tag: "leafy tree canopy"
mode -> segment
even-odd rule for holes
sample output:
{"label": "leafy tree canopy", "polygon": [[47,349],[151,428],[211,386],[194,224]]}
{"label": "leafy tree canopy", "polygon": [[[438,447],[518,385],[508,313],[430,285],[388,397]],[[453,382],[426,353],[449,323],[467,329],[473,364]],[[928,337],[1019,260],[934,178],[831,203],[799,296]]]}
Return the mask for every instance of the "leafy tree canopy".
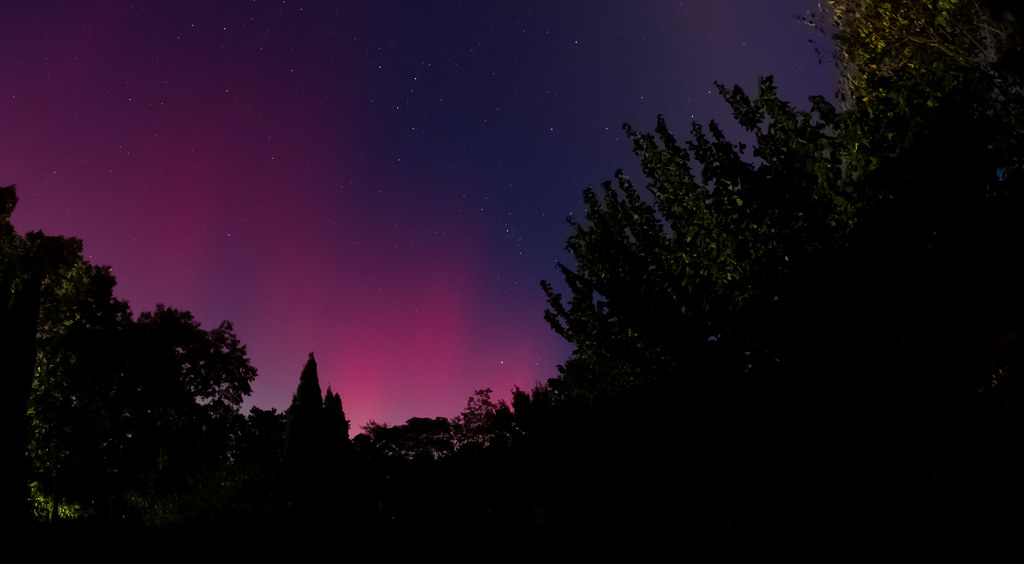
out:
{"label": "leafy tree canopy", "polygon": [[239,407],[257,374],[228,321],[212,330],[202,329],[191,313],[161,306],[134,319],[127,303],[114,297],[115,280],[107,267],[97,267],[83,258],[81,240],[31,232],[21,237],[8,222],[17,200],[13,187],[0,189],[0,290],[4,298],[0,312],[0,368],[11,393],[6,395],[12,430],[8,450],[29,453],[31,487],[38,514],[51,518],[116,511],[124,516],[130,510],[143,519],[160,522],[180,513],[185,505],[197,505],[196,489],[230,462]]}
{"label": "leafy tree canopy", "polygon": [[[846,79],[858,96],[850,108],[840,112],[823,97],[811,97],[808,112],[779,99],[771,77],[762,80],[756,98],[737,88],[718,87],[739,125],[753,136],[753,148],[729,141],[718,124],[693,124],[688,141],[678,142],[661,116],[652,134],[625,127],[648,182],[646,193],[620,172],[599,190],[585,190],[586,220],[569,220],[575,230],[566,245],[573,263],[559,266],[571,296],[565,298],[547,281],[541,283],[548,297],[547,321],[576,348],[550,387],[553,394],[585,401],[611,401],[640,392],[666,397],[665,390],[709,391],[727,385],[755,393],[783,380],[818,387],[813,373],[832,363],[830,382],[867,382],[896,368],[868,369],[869,364],[898,348],[903,359],[950,344],[963,348],[967,333],[994,329],[1022,311],[1011,286],[1018,278],[1004,257],[1020,239],[1013,217],[1021,211],[1015,147],[1020,133],[998,118],[1000,108],[1016,111],[1020,70],[994,62],[1015,56],[1017,28],[1004,28],[994,56],[970,51],[966,32],[934,31],[963,25],[960,2],[836,2],[837,39],[849,65]],[[896,58],[884,50],[886,32],[904,44]],[[998,2],[991,2],[969,24],[984,27]],[[985,283],[977,281],[982,268],[997,274]],[[945,43],[912,39],[926,32]],[[990,77],[981,88],[968,75]],[[872,327],[870,337],[857,328]]]}
{"label": "leafy tree canopy", "polygon": [[[933,134],[929,127],[949,118],[960,118],[948,127],[964,126],[964,132],[982,131],[1014,168],[1019,167],[1024,119],[1024,43],[1021,26],[1024,10],[1019,2],[998,0],[830,0],[810,22],[832,33],[835,44],[835,59],[841,73],[840,94],[845,106],[860,112],[860,141],[876,157],[911,146],[916,138]],[[945,111],[955,107],[956,114]]]}
{"label": "leafy tree canopy", "polygon": [[771,78],[761,81],[759,96],[752,100],[741,88],[719,90],[733,108],[738,123],[755,136],[755,149],[728,141],[718,124],[693,125],[690,140],[680,145],[660,116],[654,135],[625,126],[649,183],[643,195],[621,171],[599,191],[588,189],[583,193],[587,211],[584,223],[570,220],[575,231],[566,244],[576,266],[559,265],[573,296],[567,304],[548,282],[542,283],[551,306],[545,316],[557,332],[577,346],[572,358],[562,369],[563,380],[590,379],[572,387],[608,397],[649,380],[678,372],[684,363],[699,363],[729,342],[743,347],[744,336],[734,320],[739,312],[779,299],[780,283],[817,256],[834,248],[854,225],[860,204],[851,190],[858,171],[845,166],[850,147],[836,132],[839,114],[821,97],[813,98],[811,112],[802,111],[779,99]]}

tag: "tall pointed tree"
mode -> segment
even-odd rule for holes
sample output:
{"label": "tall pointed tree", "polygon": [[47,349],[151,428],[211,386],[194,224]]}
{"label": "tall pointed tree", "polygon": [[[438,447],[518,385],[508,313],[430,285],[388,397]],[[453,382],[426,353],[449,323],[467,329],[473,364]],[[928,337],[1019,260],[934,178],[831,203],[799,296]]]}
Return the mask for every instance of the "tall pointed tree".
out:
{"label": "tall pointed tree", "polygon": [[329,385],[323,400],[323,410],[325,430],[328,448],[348,448],[350,439],[350,423],[346,418],[343,408],[342,402],[339,394],[335,392],[334,393]]}
{"label": "tall pointed tree", "polygon": [[286,460],[289,465],[307,466],[311,463],[318,444],[317,436],[322,423],[323,407],[322,398],[315,358],[311,351],[301,373],[298,386],[287,411],[286,452]]}
{"label": "tall pointed tree", "polygon": [[322,395],[315,356],[311,353],[302,371],[299,384],[287,413],[287,422],[285,460],[286,487],[292,509],[298,518],[323,521],[330,508],[330,515],[334,516],[336,512],[333,508],[340,500],[336,491],[325,495],[323,486],[326,481],[336,479],[343,473],[351,451],[349,436],[349,422],[345,417],[340,396],[328,388],[326,396]]}
{"label": "tall pointed tree", "polygon": [[[322,453],[321,462],[323,480],[329,484],[345,483],[352,480],[354,468],[352,463],[354,458],[354,450],[350,435],[350,421],[346,419],[340,395],[328,386],[323,401],[323,411],[320,449]],[[353,508],[352,499],[349,492],[331,486],[321,489],[321,502],[334,509],[331,515],[342,518],[350,514],[348,510]]]}
{"label": "tall pointed tree", "polygon": [[321,466],[318,456],[323,415],[323,405],[316,363],[312,351],[301,372],[298,386],[286,414],[287,421],[285,451],[285,490],[290,508],[299,517],[308,515],[316,497],[317,490],[316,486],[319,481]]}

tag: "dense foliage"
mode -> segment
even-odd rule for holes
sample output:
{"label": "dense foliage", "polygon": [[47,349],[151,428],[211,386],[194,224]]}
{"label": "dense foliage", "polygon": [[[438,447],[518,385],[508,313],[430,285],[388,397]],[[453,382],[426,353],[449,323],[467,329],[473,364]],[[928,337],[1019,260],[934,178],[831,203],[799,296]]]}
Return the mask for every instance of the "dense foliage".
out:
{"label": "dense foliage", "polygon": [[[228,321],[212,330],[203,330],[190,313],[164,307],[133,317],[126,303],[113,297],[115,282],[108,269],[92,265],[82,257],[82,241],[33,233],[20,237],[9,224],[9,214],[16,199],[13,187],[0,189],[9,207],[2,218],[3,244],[2,268],[9,297],[3,327],[20,349],[32,355],[23,362],[4,362],[4,381],[17,382],[25,391],[9,400],[11,410],[24,416],[16,428],[28,455],[28,481],[36,515],[47,520],[82,517],[162,523],[208,515],[232,493],[224,486],[241,430],[239,408],[257,374]],[[10,314],[25,310],[24,301],[35,299],[23,321]]]}
{"label": "dense foliage", "polygon": [[[811,97],[810,111],[802,111],[779,99],[771,78],[763,79],[755,99],[738,88],[718,87],[740,126],[753,137],[753,149],[727,140],[718,124],[694,124],[688,141],[679,144],[661,117],[652,135],[625,125],[648,182],[645,194],[620,172],[599,191],[585,190],[586,220],[578,223],[566,246],[575,264],[560,267],[572,297],[567,300],[545,281],[549,303],[548,322],[577,348],[555,385],[579,393],[610,398],[652,380],[707,380],[709,362],[716,372],[762,379],[796,342],[810,349],[812,327],[877,325],[877,319],[898,315],[897,301],[922,316],[882,329],[874,347],[897,346],[922,329],[939,339],[942,331],[963,332],[955,324],[970,324],[982,331],[1002,331],[1015,313],[1010,270],[999,256],[1011,251],[1018,237],[1013,218],[1020,211],[1018,129],[1012,122],[1022,102],[1019,67],[1007,62],[1020,56],[1019,29],[993,16],[999,2],[983,8],[972,2],[834,2],[837,37],[851,107],[841,113],[822,97]],[[981,267],[997,273],[1001,307],[972,304],[993,293],[972,281]],[[928,314],[926,302],[948,292],[946,320]],[[995,38],[981,47],[967,40],[990,27]],[[840,328],[832,337],[857,338]],[[867,309],[850,310],[843,301],[855,302]],[[921,283],[904,286],[904,276]]]}
{"label": "dense foliage", "polygon": [[[576,347],[556,378],[538,389],[603,433],[615,432],[602,422],[616,416],[653,422],[652,449],[674,443],[690,461],[676,475],[682,484],[700,484],[705,496],[673,488],[703,526],[754,533],[780,523],[817,528],[816,513],[849,532],[882,531],[895,523],[858,523],[851,515],[874,507],[909,506],[921,529],[972,531],[955,514],[989,509],[968,484],[981,478],[973,464],[1004,464],[1005,456],[989,442],[994,435],[1009,445],[1022,429],[1020,400],[1014,400],[1015,345],[1024,306],[1019,290],[1024,280],[1014,260],[1022,242],[1021,123],[1020,25],[1012,5],[999,2],[884,2],[835,0],[827,16],[836,27],[837,55],[844,78],[841,110],[821,97],[811,97],[809,112],[780,100],[770,78],[763,79],[754,98],[738,88],[718,87],[738,123],[753,138],[752,147],[729,141],[718,124],[693,124],[688,141],[678,142],[660,116],[652,134],[626,127],[648,184],[645,192],[620,172],[599,190],[585,190],[586,215],[566,244],[572,261],[560,266],[569,297],[545,281],[550,325]],[[795,520],[771,520],[772,507],[795,506]],[[988,411],[991,402],[1010,403],[1010,411]],[[1019,489],[1007,485],[1006,496],[1019,496]]]}

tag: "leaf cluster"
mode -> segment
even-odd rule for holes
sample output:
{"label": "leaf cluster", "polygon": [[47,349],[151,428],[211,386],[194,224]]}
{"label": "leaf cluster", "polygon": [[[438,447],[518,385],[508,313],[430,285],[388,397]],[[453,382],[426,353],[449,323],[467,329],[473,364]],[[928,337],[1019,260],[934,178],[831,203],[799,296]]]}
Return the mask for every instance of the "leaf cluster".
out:
{"label": "leaf cluster", "polygon": [[842,237],[854,226],[860,205],[851,188],[862,168],[844,134],[841,115],[821,97],[813,98],[810,112],[799,110],[780,99],[771,77],[761,80],[757,98],[751,98],[740,88],[718,88],[733,110],[737,122],[754,140],[754,149],[728,140],[719,124],[692,124],[690,139],[678,143],[661,115],[653,133],[643,133],[624,125],[648,182],[644,194],[620,171],[598,191],[585,190],[586,221],[569,220],[575,230],[566,244],[576,266],[558,265],[572,295],[567,304],[548,282],[542,282],[550,306],[545,315],[554,330],[576,346],[572,357],[561,369],[563,384],[582,394],[611,397],[652,380],[679,373],[684,364],[700,366],[726,347],[749,347],[749,337],[737,321],[743,312],[779,300],[782,283],[818,255],[842,244]]}
{"label": "leaf cluster", "polygon": [[12,342],[28,354],[27,370],[13,369],[13,363],[3,363],[5,380],[26,382],[20,412],[27,416],[27,452],[31,470],[30,480],[37,511],[43,518],[56,518],[74,507],[78,517],[132,506],[140,518],[159,522],[196,501],[195,492],[208,482],[221,480],[239,433],[239,407],[257,375],[229,321],[205,331],[189,312],[159,306],[134,318],[127,303],[114,297],[115,280],[108,268],[92,265],[82,256],[82,241],[32,232],[21,237],[8,222],[17,200],[13,187],[0,189],[0,275],[6,300],[0,320],[5,350]]}

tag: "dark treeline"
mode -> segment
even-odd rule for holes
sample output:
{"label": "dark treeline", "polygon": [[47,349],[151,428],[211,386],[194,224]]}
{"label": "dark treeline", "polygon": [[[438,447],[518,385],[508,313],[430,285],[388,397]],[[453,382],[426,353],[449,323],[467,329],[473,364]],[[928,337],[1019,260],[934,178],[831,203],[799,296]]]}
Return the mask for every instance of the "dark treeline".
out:
{"label": "dark treeline", "polygon": [[1020,271],[1024,97],[1021,8],[1013,2],[836,0],[826,12],[805,21],[834,36],[842,82],[836,104],[814,96],[807,111],[780,100],[771,78],[762,79],[756,94],[719,86],[750,146],[730,141],[717,123],[696,124],[680,143],[660,117],[652,134],[626,126],[646,180],[646,191],[621,173],[598,189],[585,190],[586,218],[574,223],[560,285],[544,282],[550,326],[576,347],[557,375],[529,390],[513,389],[510,405],[478,389],[457,417],[413,418],[401,425],[369,423],[354,437],[338,394],[321,389],[312,353],[301,371],[290,409],[238,411],[255,374],[229,323],[205,331],[185,312],[163,307],[135,316],[113,294],[113,277],[82,259],[80,241],[35,234],[17,235],[8,222],[16,200],[13,188],[0,189],[0,323],[5,459],[15,471],[3,490],[8,521],[25,523],[41,551],[54,533],[78,539],[102,557],[161,546],[165,556],[212,545],[261,557],[357,547],[382,554],[431,552],[485,558],[507,555],[633,556],[761,554],[776,547],[829,557],[900,548],[909,557],[966,557],[1013,548],[1024,491],[1024,391],[1019,354],[1024,278]]}

